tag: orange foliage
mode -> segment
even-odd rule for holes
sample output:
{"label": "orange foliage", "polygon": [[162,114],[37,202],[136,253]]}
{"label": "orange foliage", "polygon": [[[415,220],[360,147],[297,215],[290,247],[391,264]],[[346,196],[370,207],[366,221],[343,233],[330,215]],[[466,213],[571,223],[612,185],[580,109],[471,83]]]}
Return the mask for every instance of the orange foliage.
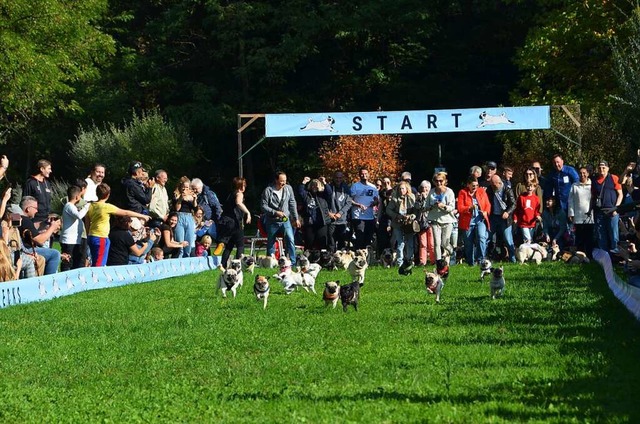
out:
{"label": "orange foliage", "polygon": [[319,150],[319,156],[323,163],[323,169],[328,177],[337,171],[342,171],[345,176],[345,181],[355,182],[359,179],[358,172],[363,165],[369,169],[370,181],[387,176],[391,177],[392,181],[397,177],[405,164],[400,160],[399,151],[402,141],[400,135],[390,135],[376,134],[374,135],[350,136],[341,136],[337,139],[325,140]]}

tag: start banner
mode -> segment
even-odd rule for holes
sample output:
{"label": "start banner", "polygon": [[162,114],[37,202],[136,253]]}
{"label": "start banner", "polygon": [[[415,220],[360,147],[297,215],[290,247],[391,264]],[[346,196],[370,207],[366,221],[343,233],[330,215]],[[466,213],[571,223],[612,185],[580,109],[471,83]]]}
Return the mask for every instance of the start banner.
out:
{"label": "start banner", "polygon": [[530,106],[528,107],[506,107],[411,111],[346,112],[332,113],[266,114],[265,119],[266,137],[332,136],[376,134],[399,134],[515,130],[550,129],[550,106]]}

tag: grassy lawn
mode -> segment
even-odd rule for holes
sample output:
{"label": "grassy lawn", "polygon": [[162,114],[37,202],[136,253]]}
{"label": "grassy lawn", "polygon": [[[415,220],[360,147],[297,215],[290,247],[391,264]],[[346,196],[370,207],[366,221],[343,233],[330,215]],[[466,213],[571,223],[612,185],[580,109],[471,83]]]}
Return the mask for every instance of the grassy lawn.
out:
{"label": "grassy lawn", "polygon": [[287,297],[274,279],[267,311],[253,298],[249,275],[237,298],[222,299],[213,289],[217,272],[85,293],[36,304],[23,305],[0,310],[0,422],[404,422],[640,422],[639,325],[609,292],[599,267],[547,263],[540,266],[506,266],[507,289],[504,299],[490,300],[488,282],[478,283],[479,269],[460,265],[453,268],[439,305],[424,290],[421,271],[403,278],[394,271],[373,267],[368,272],[359,312],[325,309],[320,294],[323,283],[333,278],[348,280],[346,272],[320,272],[318,296],[298,290]]}

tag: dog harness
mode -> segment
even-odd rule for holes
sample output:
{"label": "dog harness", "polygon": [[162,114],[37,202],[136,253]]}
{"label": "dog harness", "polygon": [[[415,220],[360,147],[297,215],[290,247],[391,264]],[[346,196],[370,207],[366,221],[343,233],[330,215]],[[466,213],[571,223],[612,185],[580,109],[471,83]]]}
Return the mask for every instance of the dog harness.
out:
{"label": "dog harness", "polygon": [[339,293],[337,290],[336,292],[332,294],[325,291],[323,294],[323,300],[334,300],[338,298],[339,297]]}

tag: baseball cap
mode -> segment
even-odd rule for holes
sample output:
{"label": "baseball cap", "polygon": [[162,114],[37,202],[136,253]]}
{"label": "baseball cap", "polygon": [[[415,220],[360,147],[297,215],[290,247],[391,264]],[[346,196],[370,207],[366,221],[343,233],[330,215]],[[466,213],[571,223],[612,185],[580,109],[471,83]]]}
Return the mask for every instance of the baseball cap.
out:
{"label": "baseball cap", "polygon": [[598,166],[607,166],[607,167],[609,166],[607,161],[601,160],[598,164]]}
{"label": "baseball cap", "polygon": [[497,165],[496,162],[492,161],[487,161],[485,164],[486,167],[488,168],[492,168],[497,169]]}
{"label": "baseball cap", "polygon": [[137,169],[142,168],[144,172],[145,171],[147,171],[143,168],[143,164],[142,163],[138,161],[133,161],[129,166],[129,174],[135,174],[137,170]]}

